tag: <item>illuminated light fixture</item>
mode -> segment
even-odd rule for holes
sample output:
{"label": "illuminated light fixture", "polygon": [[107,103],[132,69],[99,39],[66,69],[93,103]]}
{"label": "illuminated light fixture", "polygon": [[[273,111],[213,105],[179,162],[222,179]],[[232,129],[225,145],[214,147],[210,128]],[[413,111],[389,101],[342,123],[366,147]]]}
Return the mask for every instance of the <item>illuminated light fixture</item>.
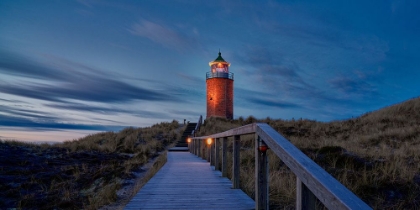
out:
{"label": "illuminated light fixture", "polygon": [[187,138],[187,143],[191,143],[191,138]]}
{"label": "illuminated light fixture", "polygon": [[211,145],[212,143],[212,139],[210,138],[209,137],[206,141],[208,145]]}
{"label": "illuminated light fixture", "polygon": [[265,153],[268,149],[268,146],[264,143],[266,142],[264,142],[260,139],[258,143],[258,150],[261,152]]}

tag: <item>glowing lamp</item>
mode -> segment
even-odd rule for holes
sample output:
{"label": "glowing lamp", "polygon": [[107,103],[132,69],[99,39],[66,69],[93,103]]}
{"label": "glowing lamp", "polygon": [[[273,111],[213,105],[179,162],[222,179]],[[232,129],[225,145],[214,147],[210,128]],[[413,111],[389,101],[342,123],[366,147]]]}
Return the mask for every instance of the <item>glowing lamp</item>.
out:
{"label": "glowing lamp", "polygon": [[208,145],[211,145],[212,143],[212,139],[210,138],[209,137],[206,141]]}
{"label": "glowing lamp", "polygon": [[187,143],[191,143],[191,138],[187,138]]}
{"label": "glowing lamp", "polygon": [[264,143],[266,142],[264,142],[260,139],[258,143],[258,150],[261,152],[265,153],[268,149],[268,146]]}

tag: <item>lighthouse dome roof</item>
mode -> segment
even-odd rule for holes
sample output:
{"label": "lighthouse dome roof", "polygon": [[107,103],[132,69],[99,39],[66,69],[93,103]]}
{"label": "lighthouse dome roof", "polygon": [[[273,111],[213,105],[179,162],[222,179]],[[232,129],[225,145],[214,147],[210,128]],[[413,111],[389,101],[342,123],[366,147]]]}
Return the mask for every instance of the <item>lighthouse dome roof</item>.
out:
{"label": "lighthouse dome roof", "polygon": [[210,66],[215,63],[223,63],[228,65],[229,67],[230,65],[230,63],[226,62],[221,55],[221,53],[219,50],[218,56],[215,60],[210,62],[209,64]]}
{"label": "lighthouse dome roof", "polygon": [[222,58],[221,53],[220,51],[218,54],[218,57],[213,61],[216,62],[227,62]]}

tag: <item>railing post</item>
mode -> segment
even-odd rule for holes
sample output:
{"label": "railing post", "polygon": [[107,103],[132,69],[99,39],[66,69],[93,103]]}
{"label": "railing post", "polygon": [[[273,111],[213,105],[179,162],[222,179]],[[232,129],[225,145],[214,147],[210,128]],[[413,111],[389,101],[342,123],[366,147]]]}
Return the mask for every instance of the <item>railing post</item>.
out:
{"label": "railing post", "polygon": [[194,139],[194,155],[198,155],[197,152],[197,140]]}
{"label": "railing post", "polygon": [[201,142],[202,146],[201,150],[202,148],[202,159],[204,159],[205,161],[206,157],[206,143],[204,138]]}
{"label": "railing post", "polygon": [[260,145],[262,144],[262,140],[256,133],[255,144],[255,209],[260,210],[265,209],[263,210],[268,210],[269,206],[268,181],[268,158],[266,152],[267,151],[260,151]]}
{"label": "railing post", "polygon": [[197,154],[197,149],[196,151],[197,143],[195,139],[193,141],[192,139],[193,145],[193,152],[196,156]]}
{"label": "railing post", "polygon": [[207,157],[206,158],[207,162],[210,162],[210,166],[211,164],[211,144],[209,144],[206,142]]}
{"label": "railing post", "polygon": [[232,180],[232,188],[235,189],[239,189],[240,187],[240,180],[239,182],[240,174],[240,137],[239,135],[235,135],[234,137],[233,146],[233,164],[232,171],[233,169]]}
{"label": "railing post", "polygon": [[197,156],[200,157],[201,157],[201,140],[200,139],[195,141],[197,141]]}
{"label": "railing post", "polygon": [[210,146],[210,166],[214,166],[215,158],[215,151],[214,153],[215,149],[215,139],[213,139],[213,141],[211,145]]}
{"label": "railing post", "polygon": [[220,170],[219,161],[219,156],[218,158],[219,154],[220,140],[221,139],[217,138],[215,140],[215,149],[214,160],[215,170]]}
{"label": "railing post", "polygon": [[299,210],[312,210],[316,209],[316,198],[314,194],[308,189],[306,185],[302,183],[300,179],[297,176],[296,178],[296,209]]}
{"label": "railing post", "polygon": [[227,177],[227,144],[228,138],[226,137],[224,137],[222,141],[222,177]]}
{"label": "railing post", "polygon": [[199,146],[198,150],[199,154],[199,157],[202,158],[202,141],[200,138],[198,141],[199,145],[197,146]]}
{"label": "railing post", "polygon": [[198,150],[199,146],[199,140],[195,140],[195,153],[198,158],[199,156],[199,148]]}

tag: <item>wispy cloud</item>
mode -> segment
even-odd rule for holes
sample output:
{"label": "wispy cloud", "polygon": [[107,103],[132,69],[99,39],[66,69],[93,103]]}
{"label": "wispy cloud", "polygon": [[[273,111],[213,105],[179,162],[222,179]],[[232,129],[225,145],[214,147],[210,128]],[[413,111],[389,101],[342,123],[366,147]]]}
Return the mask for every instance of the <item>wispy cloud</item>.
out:
{"label": "wispy cloud", "polygon": [[17,103],[25,103],[23,101],[15,100],[6,99],[0,98],[0,101],[6,102]]}
{"label": "wispy cloud", "polygon": [[54,108],[56,109],[71,110],[79,112],[84,112],[95,113],[103,115],[127,114],[144,118],[154,118],[160,119],[167,118],[168,114],[166,113],[157,112],[153,111],[147,111],[136,109],[137,110],[123,109],[116,107],[111,107],[108,105],[107,107],[99,106],[85,105],[87,104],[69,103],[67,102],[65,103],[45,104],[46,107]]}
{"label": "wispy cloud", "polygon": [[51,68],[51,67],[36,61],[34,61],[24,56],[11,52],[0,50],[0,73],[3,73],[16,76],[20,76],[32,78],[37,79],[49,79],[63,81],[73,77],[72,75],[65,71],[58,69]]}
{"label": "wispy cloud", "polygon": [[[180,102],[180,96],[170,93],[171,86],[167,91],[161,89],[157,90],[141,87],[142,83],[149,86],[154,81],[124,76],[116,76],[83,64],[51,56],[44,56],[46,61],[33,60],[16,53],[0,51],[0,73],[4,75],[11,75],[16,81],[12,83],[4,79],[0,85],[0,93],[31,99],[41,100],[42,105],[41,110],[70,111],[76,111],[77,113],[96,114],[100,120],[93,119],[85,124],[80,124],[76,118],[71,119],[44,111],[37,111],[31,108],[18,108],[24,101],[0,98],[5,104],[0,106],[0,112],[1,116],[0,125],[4,126],[31,127],[38,129],[71,129],[94,130],[108,130],[122,127],[118,126],[100,125],[111,123],[122,124],[109,119],[100,119],[104,116],[128,115],[135,117],[154,119],[167,119],[169,114],[155,111],[122,109],[121,104],[127,104],[134,101],[155,102]],[[125,82],[130,79],[137,82]],[[85,103],[78,103],[74,101],[82,101]],[[73,123],[62,123],[64,122],[75,122]],[[92,103],[98,105],[88,105]]]}
{"label": "wispy cloud", "polygon": [[251,46],[247,52],[236,58],[248,66],[248,70],[245,72],[254,82],[258,82],[260,89],[265,89],[268,93],[279,96],[279,94],[291,96],[302,96],[302,94],[309,95],[313,95],[317,88],[314,87],[302,77],[303,72],[297,63],[291,60],[286,60],[280,55],[267,49],[256,46],[255,47]]}
{"label": "wispy cloud", "polygon": [[[69,123],[62,123],[65,122],[77,122],[77,120],[57,115],[50,112],[44,111],[35,110],[30,108],[20,108],[9,106],[0,105],[0,126],[7,127],[24,127],[28,129],[43,130],[72,129],[70,130],[121,130],[124,126],[107,125],[91,124]],[[119,122],[113,121],[100,118],[97,118],[92,120],[112,122],[116,124],[122,124]]]}
{"label": "wispy cloud", "polygon": [[[60,63],[55,64],[54,67],[38,62],[33,61],[17,55],[3,53],[0,57],[0,71],[7,74],[22,76],[28,78],[40,78],[49,83],[47,84],[34,82],[24,84],[0,84],[0,91],[4,93],[42,100],[56,102],[64,102],[70,99],[77,100],[101,102],[124,102],[132,100],[163,101],[177,101],[177,99],[160,91],[157,91],[136,86],[117,79],[106,74],[99,70],[81,64],[69,62],[64,64]],[[79,71],[87,69],[90,71]]]}
{"label": "wispy cloud", "polygon": [[235,88],[235,96],[238,102],[236,105],[248,108],[251,107],[259,108],[260,107],[265,107],[265,108],[269,107],[274,108],[291,109],[302,108],[298,104],[288,101],[286,101],[280,100],[278,94],[273,93],[265,91],[252,90],[241,88],[237,87],[239,88]]}
{"label": "wispy cloud", "polygon": [[111,115],[117,113],[129,113],[130,111],[126,109],[111,108],[96,106],[92,106],[84,104],[70,103],[67,102],[65,103],[45,104],[44,106],[57,109],[70,110],[88,112],[98,113],[106,115]]}
{"label": "wispy cloud", "polygon": [[91,8],[92,6],[93,1],[91,0],[77,0],[77,2],[87,7]]}
{"label": "wispy cloud", "polygon": [[[187,49],[192,49],[191,45],[192,46],[195,42],[193,38],[188,36],[187,35],[176,30],[176,28],[172,28],[166,25],[161,24],[147,20],[143,19],[134,24],[127,30],[134,35],[146,38],[150,40],[167,48],[175,49],[181,51]],[[196,29],[191,29],[191,34],[197,34]]]}
{"label": "wispy cloud", "polygon": [[0,113],[2,113],[19,118],[25,118],[34,119],[38,121],[57,121],[60,119],[58,118],[53,116],[49,113],[35,110],[22,108],[17,108],[9,106],[0,105]]}
{"label": "wispy cloud", "polygon": [[335,77],[328,81],[331,86],[332,90],[338,91],[340,95],[346,97],[365,98],[378,97],[379,94],[377,86],[375,84],[378,80],[376,76],[372,74],[368,75],[364,73],[355,71],[353,74],[340,75]]}
{"label": "wispy cloud", "polygon": [[256,104],[260,106],[265,106],[277,108],[300,108],[300,106],[296,104],[288,102],[283,102],[275,98],[268,99],[264,99],[256,97],[248,97],[244,99],[254,104]]}
{"label": "wispy cloud", "polygon": [[168,112],[172,114],[181,115],[185,117],[186,116],[192,116],[197,117],[203,114],[203,113],[195,111],[185,110],[176,110],[170,109],[172,110],[167,110]]}
{"label": "wispy cloud", "polygon": [[328,75],[324,77],[319,77],[313,70],[309,71],[301,68],[297,60],[283,56],[282,52],[257,46],[248,46],[248,50],[236,56],[235,60],[245,64],[248,67],[241,73],[247,75],[249,79],[248,83],[254,84],[251,91],[235,87],[237,105],[243,107],[259,107],[264,106],[272,110],[278,109],[292,109],[308,117],[319,116],[326,119],[336,119],[342,115],[352,115],[358,107],[368,104],[363,99],[371,97],[378,93],[376,89],[375,83],[378,79],[375,75],[361,71],[355,71],[351,74],[341,74],[331,70]]}
{"label": "wispy cloud", "polygon": [[[360,8],[360,4],[353,1],[348,3],[344,3],[333,2],[316,4],[305,2],[293,3],[285,2],[270,4],[262,4],[260,8],[264,8],[264,11],[253,11],[258,14],[253,16],[253,22],[260,30],[279,38],[272,42],[261,41],[261,46],[266,46],[271,43],[279,49],[275,50],[277,55],[286,57],[295,62],[309,71],[320,70],[326,72],[319,72],[324,74],[336,71],[351,71],[362,66],[366,66],[386,60],[390,50],[389,41],[389,37],[381,36],[385,30],[389,30],[389,24],[395,24],[397,20],[384,24],[390,20],[379,18],[377,11],[389,12],[388,8],[382,6],[386,5],[391,3],[385,3],[380,6],[376,4],[365,4],[363,8]],[[348,14],[348,12],[355,10],[366,16],[360,17]],[[363,28],[370,24],[370,29]],[[308,65],[313,69],[307,69]],[[408,23],[413,21],[403,21]],[[266,47],[273,50],[274,48]]]}
{"label": "wispy cloud", "polygon": [[122,129],[126,126],[110,126],[82,124],[59,123],[51,121],[34,121],[30,119],[11,116],[0,114],[0,126],[9,127],[24,127],[34,129],[42,129],[42,130],[46,129],[51,130],[60,129],[83,130],[88,130],[109,131],[117,131]]}

